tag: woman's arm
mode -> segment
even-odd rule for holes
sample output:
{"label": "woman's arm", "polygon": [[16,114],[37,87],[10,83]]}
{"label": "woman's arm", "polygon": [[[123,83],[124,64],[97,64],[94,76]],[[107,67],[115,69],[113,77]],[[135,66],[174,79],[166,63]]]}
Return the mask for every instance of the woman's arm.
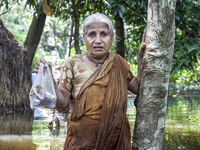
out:
{"label": "woman's arm", "polygon": [[[71,93],[67,90],[61,87],[57,87],[54,79],[53,77],[53,82],[55,86],[54,86],[57,97],[56,107],[55,108],[60,112],[66,110],[66,109],[69,105],[69,104]],[[45,58],[40,58],[40,61],[37,61],[36,65],[34,69],[34,72],[38,73],[39,68],[40,64],[41,63],[45,64],[47,62],[43,59]],[[51,70],[52,73],[52,68],[51,64],[48,64],[48,65]],[[46,70],[46,66],[44,64],[44,70]]]}
{"label": "woman's arm", "polygon": [[60,112],[66,110],[69,105],[70,98],[71,94],[69,91],[61,87],[55,87],[55,90],[57,97],[56,107],[55,108]]}
{"label": "woman's arm", "polygon": [[131,81],[128,86],[128,90],[137,95],[138,93],[140,75],[140,71],[142,66],[143,58],[143,53],[146,45],[145,42],[146,29],[145,28],[143,35],[142,41],[139,49],[138,56],[138,70],[137,77],[134,77]]}

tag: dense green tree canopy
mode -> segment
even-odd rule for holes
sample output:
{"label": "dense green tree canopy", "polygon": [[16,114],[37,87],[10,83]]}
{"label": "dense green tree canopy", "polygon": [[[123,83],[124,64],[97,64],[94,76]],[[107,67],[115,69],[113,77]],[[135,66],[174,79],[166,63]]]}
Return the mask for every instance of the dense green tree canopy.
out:
{"label": "dense green tree canopy", "polygon": [[[45,53],[50,54],[54,51],[57,51],[52,54],[58,55],[62,60],[66,53],[68,37],[68,33],[71,21],[75,19],[73,12],[73,5],[77,8],[79,16],[79,33],[78,37],[80,49],[83,53],[85,49],[83,45],[82,32],[82,24],[85,17],[94,12],[98,12],[106,14],[114,23],[114,16],[118,13],[122,19],[123,17],[125,34],[125,59],[131,64],[137,64],[137,55],[141,40],[144,28],[146,27],[147,9],[147,1],[143,0],[134,0],[136,1],[129,0],[125,1],[121,0],[109,0],[105,1],[99,0],[76,0],[72,1],[68,0],[48,0],[47,3],[51,10],[51,16],[47,19],[41,40],[35,57],[37,57],[44,53],[40,51],[45,50]],[[174,54],[171,73],[178,77],[184,72],[184,70],[188,71],[192,74],[198,74],[197,70],[199,66],[200,52],[200,2],[196,0],[177,0],[175,17],[176,25],[176,29],[175,50]],[[25,40],[28,28],[31,22],[33,12],[43,13],[43,8],[44,0],[29,0],[22,2],[18,0],[4,0],[0,2],[0,13],[4,23],[14,35],[17,40],[22,44]],[[71,55],[75,54],[74,48],[76,39],[72,38],[72,49]],[[111,51],[115,52],[115,43],[111,46]],[[178,78],[171,77],[171,82],[176,82]],[[132,67],[133,71],[134,67]]]}

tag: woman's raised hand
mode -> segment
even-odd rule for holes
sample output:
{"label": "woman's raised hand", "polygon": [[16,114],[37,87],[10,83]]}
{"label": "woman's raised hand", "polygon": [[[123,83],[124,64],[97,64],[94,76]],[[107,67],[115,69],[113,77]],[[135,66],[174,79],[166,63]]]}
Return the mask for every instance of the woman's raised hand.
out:
{"label": "woman's raised hand", "polygon": [[139,50],[138,54],[138,58],[143,58],[143,55],[146,44],[145,43],[146,29],[144,29],[143,37],[142,40]]}
{"label": "woman's raised hand", "polygon": [[[40,58],[40,60],[36,62],[36,64],[34,70],[35,73],[38,73],[40,64],[42,63],[45,64],[46,62],[44,58]],[[52,67],[50,63],[47,63],[50,69],[51,71],[52,69]],[[46,65],[44,65],[44,72],[46,69]]]}

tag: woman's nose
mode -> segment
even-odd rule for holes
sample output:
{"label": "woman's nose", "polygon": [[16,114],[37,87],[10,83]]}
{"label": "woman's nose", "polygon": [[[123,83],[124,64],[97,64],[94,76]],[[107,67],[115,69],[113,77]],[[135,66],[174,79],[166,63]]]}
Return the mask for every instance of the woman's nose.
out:
{"label": "woman's nose", "polygon": [[97,43],[103,42],[101,40],[101,37],[98,35],[97,34],[95,41]]}

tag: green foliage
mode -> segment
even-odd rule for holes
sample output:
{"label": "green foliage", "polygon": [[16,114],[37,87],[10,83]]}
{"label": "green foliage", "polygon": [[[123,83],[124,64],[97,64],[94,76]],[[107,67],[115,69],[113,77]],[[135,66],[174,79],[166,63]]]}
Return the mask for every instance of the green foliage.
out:
{"label": "green foliage", "polygon": [[198,38],[185,37],[177,35],[176,37],[174,49],[174,53],[172,65],[172,70],[170,71],[174,74],[176,74],[179,72],[177,71],[187,70],[187,71],[191,70],[195,71],[194,70],[197,66],[196,64],[198,63],[197,58],[200,58],[200,42]]}
{"label": "green foliage", "polygon": [[194,69],[198,66],[197,62],[197,58],[199,58],[200,54],[200,20],[200,3],[195,0],[178,0],[176,6],[176,14],[175,19],[176,17],[176,27],[177,27],[175,43],[174,54],[171,73],[176,74],[180,71],[186,70],[189,71],[194,71]]}
{"label": "green foliage", "polygon": [[40,60],[40,58],[45,56],[45,52],[41,50],[37,50],[37,52],[35,53],[33,61],[31,67],[32,72],[35,72],[33,71],[36,64],[36,62]]}
{"label": "green foliage", "polygon": [[177,0],[176,7],[176,17],[175,15],[176,21],[176,27],[185,32],[184,34],[191,37],[200,36],[200,5],[199,1],[195,0]]}
{"label": "green foliage", "polygon": [[[199,82],[198,71],[195,70],[200,66],[197,60],[200,54],[200,43],[199,39],[200,35],[200,2],[193,0],[177,0],[176,9],[176,14],[175,18],[177,30],[176,34],[174,56],[172,66],[170,81],[172,83],[176,83]],[[142,37],[143,31],[146,26],[147,9],[148,1],[142,0],[134,0],[136,1],[129,0],[125,1],[121,0],[106,0],[108,1],[95,0],[95,7],[97,12],[103,13],[108,16],[112,20],[114,20],[114,16],[118,13],[124,19],[126,49],[125,54],[125,59],[131,64],[131,69],[136,76],[137,70],[137,57],[140,44]],[[53,13],[53,17],[47,19],[42,37],[35,56],[33,66],[43,50],[44,55],[49,55],[49,61],[53,54],[57,54],[52,57],[57,57],[55,62],[59,63],[63,61],[67,49],[68,33],[73,12],[71,6],[72,6],[72,2],[68,0],[60,1],[62,0],[48,0],[48,4],[51,8]],[[24,7],[30,9],[39,13],[43,13],[42,6],[44,0],[28,0],[23,3],[17,0],[4,0],[0,2],[0,14],[6,11],[14,5],[16,1],[20,4],[16,7],[15,7],[2,16],[1,17],[5,25],[22,45],[25,40],[32,17],[30,13],[24,12]],[[76,2],[80,16],[80,35],[82,35],[82,24],[85,17],[92,13],[92,1],[90,0],[80,1],[82,0],[76,0]],[[80,37],[80,44],[82,53],[86,52],[85,46],[83,46],[83,39]],[[111,47],[110,51],[115,52],[115,41]],[[73,54],[74,48],[71,49],[71,56]],[[72,41],[72,47],[74,42]]]}
{"label": "green foliage", "polygon": [[[9,11],[8,12],[1,16],[2,22],[3,20],[4,25],[13,35],[15,39],[16,39],[22,46],[26,38],[26,36],[28,32],[29,26],[33,17],[25,8],[24,10],[24,3],[18,3],[20,4],[16,5]],[[0,11],[0,15],[1,14],[7,10],[5,7],[1,7]],[[10,7],[10,4],[7,5]],[[4,0],[2,3],[5,2]],[[7,0],[6,2],[8,2]]]}
{"label": "green foliage", "polygon": [[170,77],[170,81],[168,82],[175,84],[181,84],[179,85],[185,84],[189,84],[200,83],[200,64],[199,66],[198,64],[199,68],[198,70],[191,71],[183,70],[181,73],[180,71],[176,74],[175,75],[171,74]]}
{"label": "green foliage", "polygon": [[5,7],[7,10],[12,7],[12,6],[16,4],[17,1],[15,0],[2,0],[0,3],[0,7],[5,6]]}
{"label": "green foliage", "polygon": [[[80,45],[80,49],[82,53],[86,53],[87,52],[86,47],[85,45],[81,46]],[[70,52],[70,56],[72,56],[76,54],[76,51],[74,46],[73,48],[71,48]]]}
{"label": "green foliage", "polygon": [[113,12],[115,16],[116,15],[119,14],[122,19],[123,17],[123,15],[126,10],[124,6],[123,7],[123,2],[125,1],[122,0],[109,0],[107,1],[109,4],[110,5],[106,7]]}
{"label": "green foliage", "polygon": [[59,7],[58,6],[57,0],[50,0],[51,4],[55,7]]}
{"label": "green foliage", "polygon": [[62,59],[64,59],[67,49],[67,45],[68,33],[70,26],[70,22],[66,21],[59,20],[58,18],[52,17],[48,17],[46,20],[46,22],[42,37],[41,38],[40,43],[38,47],[39,48],[40,48],[47,52],[57,51],[59,53],[59,57]]}

